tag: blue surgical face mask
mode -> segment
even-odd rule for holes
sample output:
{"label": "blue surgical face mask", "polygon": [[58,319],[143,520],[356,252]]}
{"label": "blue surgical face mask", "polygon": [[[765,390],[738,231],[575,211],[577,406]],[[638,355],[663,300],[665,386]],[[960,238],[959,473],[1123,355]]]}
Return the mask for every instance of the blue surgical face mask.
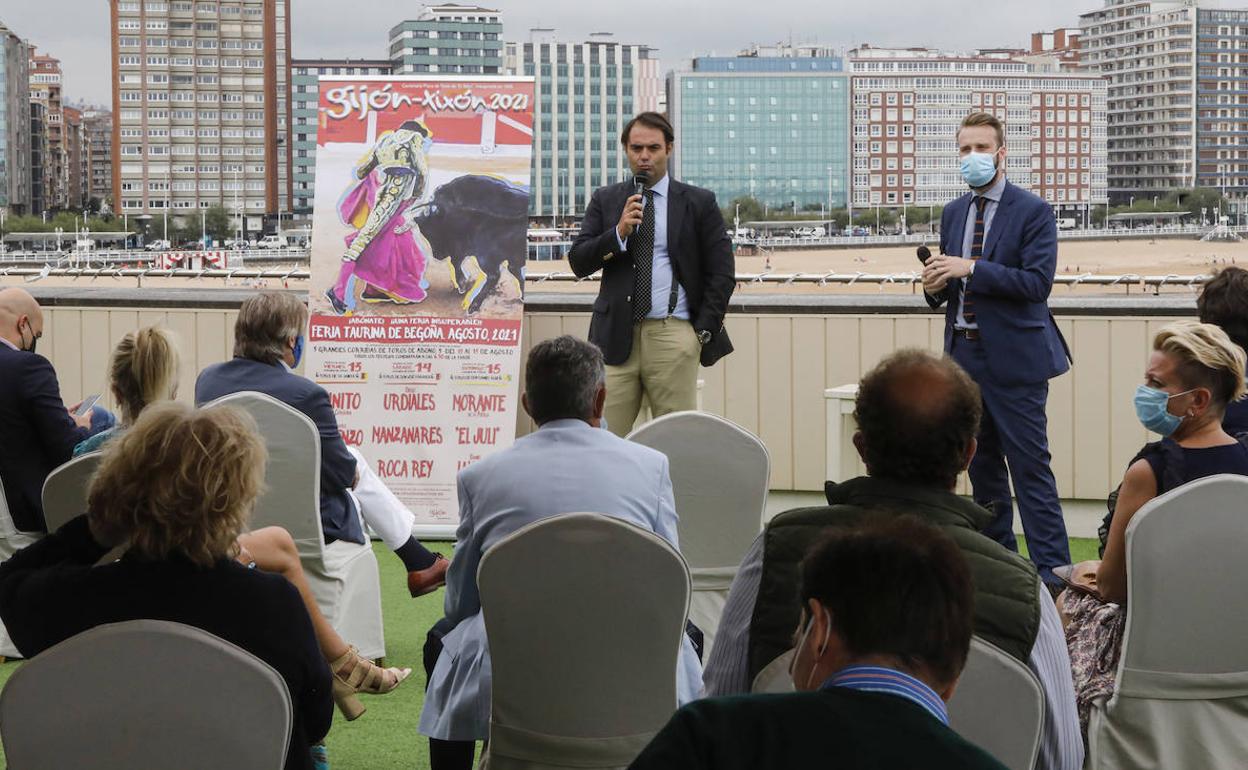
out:
{"label": "blue surgical face mask", "polygon": [[989,153],[971,152],[961,158],[960,165],[960,172],[965,182],[973,188],[981,188],[989,184],[997,174],[996,153]]}
{"label": "blue surgical face mask", "polygon": [[292,352],[294,362],[291,368],[296,368],[299,366],[302,356],[304,348],[304,339],[303,335],[298,335],[295,340]]}
{"label": "blue surgical face mask", "polygon": [[1172,398],[1190,393],[1195,389],[1172,395],[1163,390],[1141,384],[1137,387],[1134,400],[1137,416],[1143,426],[1150,431],[1165,437],[1172,435],[1182,422],[1183,416],[1171,414],[1168,410],[1168,401]]}

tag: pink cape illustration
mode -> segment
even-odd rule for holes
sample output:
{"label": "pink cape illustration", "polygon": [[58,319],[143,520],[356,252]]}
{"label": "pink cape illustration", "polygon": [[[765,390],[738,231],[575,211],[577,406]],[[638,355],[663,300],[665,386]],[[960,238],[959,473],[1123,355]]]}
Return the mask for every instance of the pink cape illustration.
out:
{"label": "pink cape illustration", "polygon": [[[417,239],[417,232],[414,228],[400,234],[394,231],[404,224],[406,210],[417,202],[413,200],[405,200],[398,205],[381,230],[363,250],[355,262],[344,264],[336,289],[337,296],[346,298],[348,281],[351,275],[388,295],[390,299],[402,302],[420,302],[427,296],[423,276],[428,259]],[[345,237],[345,245],[349,247],[359,235],[359,231],[375,206],[377,195],[381,187],[379,180],[380,171],[375,170],[349,189],[339,204],[339,214],[343,222],[354,226],[356,230]],[[365,299],[371,298],[366,290]]]}

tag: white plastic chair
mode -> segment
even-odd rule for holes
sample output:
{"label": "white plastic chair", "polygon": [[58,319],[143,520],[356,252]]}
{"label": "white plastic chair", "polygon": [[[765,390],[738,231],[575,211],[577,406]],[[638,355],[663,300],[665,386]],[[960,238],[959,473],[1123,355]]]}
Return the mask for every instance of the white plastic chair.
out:
{"label": "white plastic chair", "polygon": [[[40,540],[45,534],[40,532],[29,532],[18,530],[12,518],[2,484],[0,482],[0,564],[18,551]],[[0,656],[7,658],[20,658],[21,654],[11,639],[2,623],[0,623]]]}
{"label": "white plastic chair", "polygon": [[1125,633],[1114,693],[1108,700],[1094,703],[1089,726],[1088,768],[1154,767],[1179,768],[1242,768],[1248,755],[1248,617],[1244,589],[1248,582],[1248,476],[1218,475],[1197,480],[1155,498],[1138,511],[1126,529],[1126,551],[1128,598]]}
{"label": "white plastic chair", "polygon": [[483,555],[477,575],[492,667],[492,711],[486,767],[492,770],[537,770],[543,768],[625,768],[677,709],[676,672],[689,598],[690,578],[682,556],[663,539],[635,525],[600,514],[572,513],[541,520],[507,536]]}
{"label": "white plastic chair", "polygon": [[662,416],[633,431],[627,438],[667,454],[679,523],[679,548],[689,566],[693,582],[690,618],[704,634],[702,661],[708,660],[729,589],[740,562],[761,529],[770,479],[770,456],[759,438],[726,419],[704,412],[685,411]]}
{"label": "white plastic chair", "polygon": [[982,639],[973,638],[967,662],[948,707],[950,726],[964,738],[986,751],[1011,770],[1032,770],[1038,755],[1044,724],[1045,696],[1040,683],[1032,671],[1016,659]]}
{"label": "white plastic chair", "polygon": [[315,424],[305,415],[267,394],[247,391],[226,395],[208,404],[204,408],[227,405],[243,409],[253,416],[267,445],[266,489],[257,502],[251,523],[253,529],[276,525],[288,530],[298,548],[302,564],[322,613],[338,633],[350,644],[355,645],[362,657],[373,659],[385,656],[378,564],[370,543],[360,544],[338,541],[325,545],[320,518],[320,438]]}
{"label": "white plastic chair", "polygon": [[293,723],[292,703],[284,680],[272,667],[247,651],[200,629],[168,621],[139,620],[96,627],[51,647],[16,670],[0,694],[0,732],[8,765],[32,770],[148,768],[278,770],[284,766]]}
{"label": "white plastic chair", "polygon": [[87,511],[87,495],[89,486],[102,458],[102,451],[96,451],[83,454],[59,466],[50,473],[44,483],[42,491],[42,500],[46,529],[48,533],[56,532],[62,526],[73,518]]}

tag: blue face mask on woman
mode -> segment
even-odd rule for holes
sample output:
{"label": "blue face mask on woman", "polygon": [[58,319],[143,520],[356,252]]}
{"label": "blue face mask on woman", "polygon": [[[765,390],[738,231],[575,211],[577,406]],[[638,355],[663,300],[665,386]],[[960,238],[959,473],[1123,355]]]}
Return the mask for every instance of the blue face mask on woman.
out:
{"label": "blue face mask on woman", "polygon": [[989,153],[971,152],[961,158],[960,165],[960,172],[965,182],[973,188],[981,188],[989,184],[997,174],[996,153]]}
{"label": "blue face mask on woman", "polygon": [[1168,412],[1168,401],[1172,398],[1193,392],[1195,389],[1172,395],[1163,390],[1141,384],[1137,388],[1134,399],[1137,416],[1145,428],[1164,437],[1170,436],[1181,424],[1183,417]]}
{"label": "blue face mask on woman", "polygon": [[297,368],[301,360],[304,348],[304,339],[303,335],[298,335],[295,340],[292,350],[292,354],[294,362],[291,368]]}

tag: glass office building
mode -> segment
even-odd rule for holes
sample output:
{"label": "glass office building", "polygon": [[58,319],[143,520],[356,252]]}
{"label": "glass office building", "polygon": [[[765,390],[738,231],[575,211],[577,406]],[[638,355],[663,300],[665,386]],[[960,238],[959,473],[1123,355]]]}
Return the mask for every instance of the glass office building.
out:
{"label": "glass office building", "polygon": [[658,76],[658,61],[648,46],[616,42],[609,33],[596,33],[581,42],[559,41],[551,29],[534,29],[528,43],[506,43],[507,72],[535,77],[535,123],[530,204],[531,217],[580,218],[594,189],[624,180],[630,172],[620,141],[620,132],[629,119],[638,112],[660,109],[661,80]]}
{"label": "glass office building", "polygon": [[682,181],[714,191],[721,206],[739,197],[752,197],[772,208],[842,208],[846,206],[850,169],[850,82],[839,57],[743,56],[694,59],[692,71],[669,74],[668,106],[677,134],[673,172]]}
{"label": "glass office building", "polygon": [[503,63],[502,25],[499,10],[477,6],[446,3],[423,6],[417,19],[403,21],[390,30],[390,57],[394,74],[500,74]]}

